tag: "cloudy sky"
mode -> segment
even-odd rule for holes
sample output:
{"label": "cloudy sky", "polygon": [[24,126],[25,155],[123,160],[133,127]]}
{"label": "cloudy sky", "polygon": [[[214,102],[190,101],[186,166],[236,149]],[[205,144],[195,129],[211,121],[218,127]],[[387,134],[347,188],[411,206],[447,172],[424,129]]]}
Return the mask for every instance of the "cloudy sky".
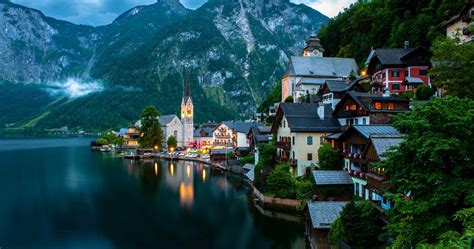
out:
{"label": "cloudy sky", "polygon": [[[12,2],[40,10],[48,16],[49,16],[79,24],[86,24],[96,26],[108,24],[114,20],[119,15],[125,11],[135,6],[150,4],[156,2],[156,0],[11,0]],[[296,3],[303,3],[318,10],[327,16],[332,17],[338,14],[343,8],[348,6],[357,0],[290,0]],[[188,8],[194,9],[203,4],[207,0],[179,0]]]}

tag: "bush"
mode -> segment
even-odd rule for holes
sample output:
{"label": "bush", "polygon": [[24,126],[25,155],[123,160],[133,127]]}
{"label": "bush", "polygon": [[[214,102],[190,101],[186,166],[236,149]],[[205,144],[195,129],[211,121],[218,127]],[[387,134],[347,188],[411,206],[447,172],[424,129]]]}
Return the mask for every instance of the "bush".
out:
{"label": "bush", "polygon": [[381,233],[382,225],[378,218],[378,212],[374,206],[368,201],[364,200],[357,203],[353,201],[346,205],[342,211],[338,219],[334,222],[331,225],[329,236],[331,243],[336,244],[339,239],[349,244],[353,248],[370,248],[378,245],[381,242],[377,239]]}
{"label": "bush", "polygon": [[296,180],[295,183],[296,191],[295,189],[297,199],[306,199],[305,197],[307,194],[312,192],[312,187],[313,185],[311,181],[307,179],[304,179],[300,180]]}
{"label": "bush", "polygon": [[167,140],[168,149],[169,148],[175,148],[179,145],[178,144],[176,137],[172,136],[170,136]]}
{"label": "bush", "polygon": [[106,139],[100,138],[96,140],[96,144],[99,146],[106,145],[110,144],[109,143]]}
{"label": "bush", "polygon": [[410,100],[413,99],[414,95],[413,91],[408,91],[404,92],[398,95],[398,97]]}
{"label": "bush", "polygon": [[293,97],[292,96],[288,96],[285,100],[286,103],[293,103],[294,101]]}
{"label": "bush", "polygon": [[342,157],[339,153],[338,151],[333,148],[332,147],[330,143],[325,143],[319,148],[318,152],[319,162],[319,168],[323,170],[337,170],[342,168]]}
{"label": "bush", "polygon": [[415,93],[417,100],[429,100],[433,95],[433,89],[429,87],[424,86],[420,86],[416,89],[416,93]]}
{"label": "bush", "polygon": [[244,157],[241,158],[241,165],[244,165],[248,163],[252,164],[256,161],[255,160],[254,156],[249,156],[251,155]]}
{"label": "bush", "polygon": [[280,164],[268,175],[266,183],[267,185],[267,190],[275,195],[275,197],[282,198],[295,198],[295,182],[290,172],[290,168],[289,164]]}

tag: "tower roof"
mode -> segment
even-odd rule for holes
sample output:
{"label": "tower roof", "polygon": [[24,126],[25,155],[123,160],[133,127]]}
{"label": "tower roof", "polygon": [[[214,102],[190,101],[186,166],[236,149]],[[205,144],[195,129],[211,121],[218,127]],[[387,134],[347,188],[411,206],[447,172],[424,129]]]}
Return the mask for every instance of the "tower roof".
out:
{"label": "tower roof", "polygon": [[186,79],[184,91],[184,98],[189,97],[191,97],[190,84],[189,69],[186,69]]}
{"label": "tower roof", "polygon": [[306,41],[306,47],[302,50],[305,51],[312,51],[316,49],[322,52],[324,52],[324,50],[321,44],[320,45],[320,41],[317,37],[316,34],[311,34],[310,38]]}

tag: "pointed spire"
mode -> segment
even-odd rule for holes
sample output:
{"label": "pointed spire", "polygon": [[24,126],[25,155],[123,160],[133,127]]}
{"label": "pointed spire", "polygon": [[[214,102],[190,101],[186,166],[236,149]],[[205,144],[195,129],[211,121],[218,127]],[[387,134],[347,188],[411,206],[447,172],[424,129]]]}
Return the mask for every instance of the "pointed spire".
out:
{"label": "pointed spire", "polygon": [[189,70],[190,69],[186,68],[186,79],[184,91],[184,97],[189,97],[191,96],[190,85],[190,81]]}

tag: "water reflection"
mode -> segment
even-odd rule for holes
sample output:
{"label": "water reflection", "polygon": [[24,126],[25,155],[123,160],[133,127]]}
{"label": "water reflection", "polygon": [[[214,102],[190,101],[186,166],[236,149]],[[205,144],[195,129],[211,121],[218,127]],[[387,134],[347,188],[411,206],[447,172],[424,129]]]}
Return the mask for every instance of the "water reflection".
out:
{"label": "water reflection", "polygon": [[304,226],[283,221],[277,221],[261,215],[252,208],[246,196],[247,189],[240,179],[225,175],[201,164],[180,162],[154,161],[138,162],[116,158],[109,154],[91,152],[87,146],[87,140],[84,147],[72,148],[55,148],[24,151],[10,151],[2,153],[0,139],[0,197],[0,246],[6,248],[174,248],[219,248],[236,249],[301,248],[299,241],[304,241]]}

